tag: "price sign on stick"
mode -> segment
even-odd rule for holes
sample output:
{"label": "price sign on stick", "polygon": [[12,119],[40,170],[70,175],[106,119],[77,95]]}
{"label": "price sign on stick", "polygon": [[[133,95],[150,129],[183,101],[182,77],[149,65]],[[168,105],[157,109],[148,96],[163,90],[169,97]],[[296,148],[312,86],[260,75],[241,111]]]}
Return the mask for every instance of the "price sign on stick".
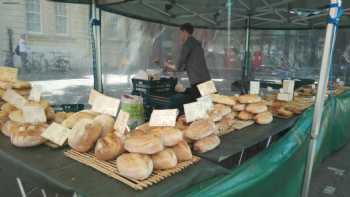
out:
{"label": "price sign on stick", "polygon": [[118,135],[119,136],[123,136],[126,128],[127,128],[130,115],[128,115],[130,114],[121,110],[118,115],[117,119],[114,125],[114,129],[115,129]]}
{"label": "price sign on stick", "polygon": [[199,91],[202,96],[206,96],[217,92],[214,82],[211,80],[206,82],[205,82],[197,85],[197,87]]}
{"label": "price sign on stick", "polygon": [[103,94],[97,92],[97,91],[92,90],[92,92],[94,91],[94,93],[90,94],[89,104],[91,101],[92,109],[93,111],[114,116],[117,114],[119,108],[120,100],[118,99],[103,95]]}
{"label": "price sign on stick", "polygon": [[37,106],[24,106],[22,109],[23,116],[24,122],[31,123],[42,123],[47,121],[46,114],[44,108]]}
{"label": "price sign on stick", "polygon": [[260,92],[260,82],[258,81],[250,81],[250,94],[254,94],[258,95]]}
{"label": "price sign on stick", "polygon": [[205,109],[204,110],[208,112],[209,111],[213,109],[213,102],[210,96],[204,96],[197,99],[197,100],[200,104],[201,102],[201,106]]}
{"label": "price sign on stick", "polygon": [[25,105],[27,102],[27,100],[23,97],[13,90],[11,89],[7,89],[3,96],[2,95],[2,99],[19,109],[22,109]]}
{"label": "price sign on stick", "polygon": [[0,81],[14,82],[17,81],[17,77],[18,69],[16,68],[4,67],[0,67]]}
{"label": "price sign on stick", "polygon": [[184,109],[186,121],[187,123],[200,119],[206,118],[208,117],[206,109],[202,106],[201,102],[194,102],[192,103],[184,104]]}
{"label": "price sign on stick", "polygon": [[56,123],[52,123],[42,134],[41,136],[46,139],[47,139],[60,146],[61,146],[65,143],[68,138],[68,137],[71,132],[71,130],[61,125]]}
{"label": "price sign on stick", "polygon": [[40,86],[33,86],[30,92],[30,94],[28,98],[30,100],[38,102],[40,101],[42,90]]}
{"label": "price sign on stick", "polygon": [[149,124],[151,126],[158,126],[160,127],[165,126],[163,127],[168,126],[172,127],[175,126],[176,123],[176,119],[178,114],[178,110],[176,109],[169,109],[165,110],[153,110],[151,116]]}

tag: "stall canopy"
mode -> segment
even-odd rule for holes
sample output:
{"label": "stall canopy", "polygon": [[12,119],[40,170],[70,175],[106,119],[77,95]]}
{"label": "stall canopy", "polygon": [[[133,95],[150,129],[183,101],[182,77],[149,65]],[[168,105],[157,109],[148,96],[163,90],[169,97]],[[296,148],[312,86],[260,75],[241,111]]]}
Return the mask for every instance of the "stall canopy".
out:
{"label": "stall canopy", "polygon": [[[186,22],[191,22],[195,27],[214,29],[227,29],[227,0],[96,0],[97,7],[103,10],[133,18],[169,25],[177,26]],[[325,8],[330,2],[326,0],[235,0],[231,0],[232,6],[231,24],[232,29],[239,29],[246,28],[247,24],[247,19],[250,18],[250,28],[255,29],[315,29],[325,27],[328,14]],[[341,22],[341,27],[350,27],[350,1],[343,1],[344,16]],[[52,0],[57,2],[78,3],[91,3],[91,0]]]}

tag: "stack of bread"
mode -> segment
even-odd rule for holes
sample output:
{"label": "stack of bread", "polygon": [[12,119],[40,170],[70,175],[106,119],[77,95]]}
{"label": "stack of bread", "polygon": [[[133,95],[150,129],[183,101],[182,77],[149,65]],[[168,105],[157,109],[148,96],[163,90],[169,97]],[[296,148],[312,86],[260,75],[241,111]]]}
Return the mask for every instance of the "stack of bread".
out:
{"label": "stack of bread", "polygon": [[[60,121],[66,118],[69,114],[63,112],[55,114],[54,110],[50,106],[48,102],[44,100],[41,100],[37,102],[28,100],[28,96],[31,90],[31,82],[22,81],[8,82],[0,81],[0,128],[3,134],[9,137],[12,144],[18,147],[30,147],[39,145],[44,143],[46,140],[41,137],[41,135],[52,121]],[[7,89],[12,89],[27,100],[25,106],[35,106],[42,107],[45,111],[47,122],[33,123],[26,123],[24,120],[22,110],[8,103],[2,98]]]}

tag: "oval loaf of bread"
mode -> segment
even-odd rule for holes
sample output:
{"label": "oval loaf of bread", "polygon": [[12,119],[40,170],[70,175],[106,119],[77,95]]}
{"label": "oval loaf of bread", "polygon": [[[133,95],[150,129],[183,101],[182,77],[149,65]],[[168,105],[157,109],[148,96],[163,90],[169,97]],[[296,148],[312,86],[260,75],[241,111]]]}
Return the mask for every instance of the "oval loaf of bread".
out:
{"label": "oval loaf of bread", "polygon": [[127,177],[134,179],[141,180],[148,178],[151,174],[153,170],[153,164],[152,160],[150,156],[138,154],[136,153],[125,153],[118,157],[116,162],[117,168],[120,174]]}

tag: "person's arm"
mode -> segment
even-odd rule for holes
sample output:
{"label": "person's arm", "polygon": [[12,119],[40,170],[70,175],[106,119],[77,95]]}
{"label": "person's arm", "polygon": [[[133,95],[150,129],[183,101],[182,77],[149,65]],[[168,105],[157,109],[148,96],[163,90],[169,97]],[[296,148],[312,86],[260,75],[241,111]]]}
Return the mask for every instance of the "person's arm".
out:
{"label": "person's arm", "polygon": [[191,51],[191,49],[190,45],[186,44],[184,44],[181,50],[179,59],[178,60],[176,67],[177,71],[184,71],[186,67],[187,61]]}

